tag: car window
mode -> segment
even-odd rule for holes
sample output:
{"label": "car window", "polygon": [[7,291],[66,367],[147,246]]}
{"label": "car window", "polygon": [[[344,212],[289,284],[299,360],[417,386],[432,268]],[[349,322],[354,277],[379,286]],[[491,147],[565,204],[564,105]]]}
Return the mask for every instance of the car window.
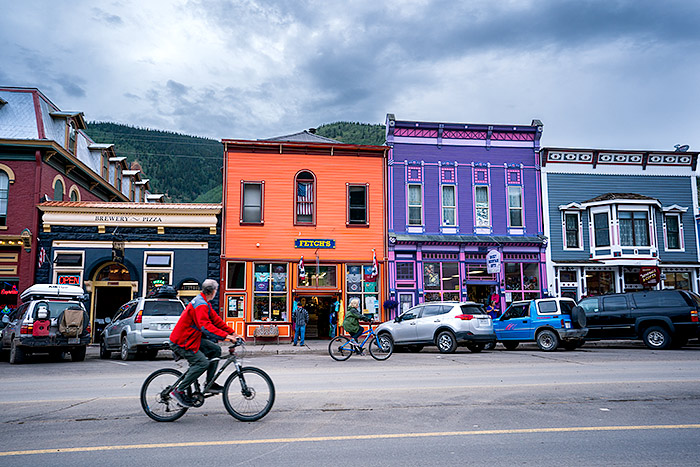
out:
{"label": "car window", "polygon": [[181,302],[177,300],[159,300],[153,301],[147,300],[144,305],[143,314],[145,316],[180,316],[184,308]]}
{"label": "car window", "polygon": [[17,319],[23,316],[29,304],[28,303],[22,305],[16,309],[12,312],[9,318],[12,321]]}
{"label": "car window", "polygon": [[597,313],[599,310],[599,298],[589,298],[582,300],[579,304],[584,310],[588,314],[593,313]]}
{"label": "car window", "polygon": [[442,305],[434,304],[430,305],[428,305],[424,306],[421,315],[422,318],[439,315],[444,313]]}
{"label": "car window", "polygon": [[569,300],[561,300],[559,303],[561,311],[562,314],[566,314],[571,315],[573,309],[576,305],[577,304],[573,301]]}
{"label": "car window", "polygon": [[403,321],[415,319],[418,317],[423,307],[424,306],[418,306],[413,308],[412,308],[400,315],[400,321]]}
{"label": "car window", "polygon": [[554,314],[558,312],[557,302],[554,300],[547,300],[545,301],[540,301],[538,304],[538,312],[541,314]]}
{"label": "car window", "polygon": [[636,307],[652,308],[667,307],[686,307],[687,304],[678,291],[672,290],[668,290],[664,291],[660,291],[640,292],[632,294]]}
{"label": "car window", "polygon": [[83,307],[77,302],[67,302],[45,301],[41,301],[36,304],[33,311],[34,317],[36,320],[38,311],[42,306],[46,306],[48,313],[48,317],[52,319],[58,318],[67,308],[77,306],[81,308]]}
{"label": "car window", "polygon": [[461,305],[461,312],[464,314],[476,315],[485,314],[485,312],[482,307],[481,307],[477,305]]}
{"label": "car window", "polygon": [[700,295],[697,294],[693,292],[686,291],[692,302],[688,304],[692,306],[700,307]]}
{"label": "car window", "polygon": [[132,316],[134,313],[137,307],[138,302],[136,302],[128,306],[126,311],[122,314],[120,319],[126,319]]}
{"label": "car window", "polygon": [[603,308],[606,312],[626,310],[627,308],[627,299],[623,296],[612,296],[608,297],[603,297],[602,301],[603,303]]}
{"label": "car window", "polygon": [[525,303],[527,304],[522,304],[512,305],[508,308],[504,314],[502,319],[507,320],[507,319],[518,318],[528,316],[529,303]]}

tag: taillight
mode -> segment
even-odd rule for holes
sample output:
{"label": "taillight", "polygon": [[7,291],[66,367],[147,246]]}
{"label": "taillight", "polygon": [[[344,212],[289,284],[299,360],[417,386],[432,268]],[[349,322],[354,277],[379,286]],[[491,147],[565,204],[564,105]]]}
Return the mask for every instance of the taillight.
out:
{"label": "taillight", "polygon": [[475,317],[473,315],[469,314],[461,314],[454,317],[461,320],[471,320]]}
{"label": "taillight", "polygon": [[691,322],[698,322],[698,311],[696,310],[691,310]]}
{"label": "taillight", "polygon": [[90,334],[91,334],[91,327],[89,323],[86,328],[87,333]]}
{"label": "taillight", "polygon": [[565,328],[565,321],[562,317],[561,322],[562,329],[564,326]]}
{"label": "taillight", "polygon": [[21,326],[20,330],[20,334],[32,334],[33,332],[33,323],[31,324],[25,324]]}
{"label": "taillight", "polygon": [[143,313],[142,309],[141,312],[140,310],[134,320],[135,323],[142,323],[142,311]]}

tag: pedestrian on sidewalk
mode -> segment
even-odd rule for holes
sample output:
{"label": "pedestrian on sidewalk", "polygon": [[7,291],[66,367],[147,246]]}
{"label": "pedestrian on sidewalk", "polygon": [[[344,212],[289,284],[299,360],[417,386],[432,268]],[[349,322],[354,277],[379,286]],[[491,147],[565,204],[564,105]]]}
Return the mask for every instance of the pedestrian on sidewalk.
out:
{"label": "pedestrian on sidewalk", "polygon": [[305,308],[305,298],[301,298],[297,308],[296,317],[296,322],[294,339],[293,344],[295,347],[297,344],[298,339],[301,346],[305,345],[305,332],[306,326],[309,320],[309,316],[307,311]]}
{"label": "pedestrian on sidewalk", "polygon": [[337,298],[334,303],[331,305],[329,321],[330,327],[329,337],[332,339],[336,336],[336,332],[337,324],[338,314],[340,303]]}

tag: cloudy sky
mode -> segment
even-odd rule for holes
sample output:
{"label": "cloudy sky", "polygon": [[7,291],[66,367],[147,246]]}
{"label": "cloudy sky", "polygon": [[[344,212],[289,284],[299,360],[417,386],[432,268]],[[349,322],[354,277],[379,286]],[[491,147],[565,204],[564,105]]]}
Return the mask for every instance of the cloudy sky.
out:
{"label": "cloudy sky", "polygon": [[0,86],[38,87],[62,110],[82,110],[88,120],[110,121],[216,138],[263,139],[341,120],[383,124],[387,112],[400,119],[471,123],[529,124],[534,117],[544,121],[543,145],[556,146],[671,150],[678,142],[700,151],[700,1],[473,0],[463,1],[402,0],[396,1],[121,0],[113,1],[0,0]]}

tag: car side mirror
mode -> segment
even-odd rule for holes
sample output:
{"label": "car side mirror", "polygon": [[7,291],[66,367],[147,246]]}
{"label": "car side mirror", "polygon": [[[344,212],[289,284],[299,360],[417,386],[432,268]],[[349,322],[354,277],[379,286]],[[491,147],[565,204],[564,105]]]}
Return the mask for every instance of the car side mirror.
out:
{"label": "car side mirror", "polygon": [[7,325],[10,321],[9,317],[7,314],[3,314],[2,317],[2,318],[0,321],[3,325]]}

